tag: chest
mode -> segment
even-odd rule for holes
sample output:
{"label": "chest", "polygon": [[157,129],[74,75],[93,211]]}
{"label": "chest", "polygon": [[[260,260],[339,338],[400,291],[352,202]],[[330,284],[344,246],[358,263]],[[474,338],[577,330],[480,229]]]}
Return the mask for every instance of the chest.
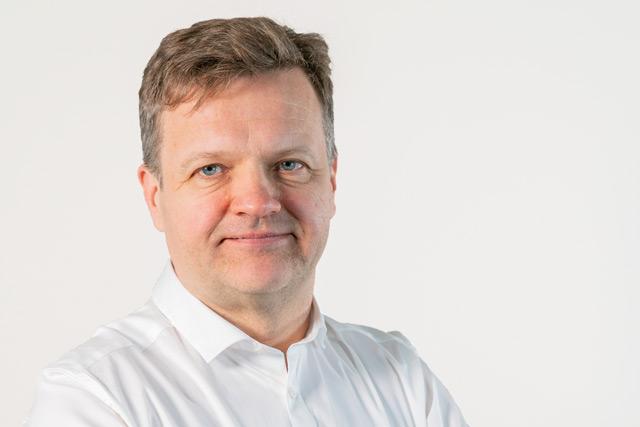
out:
{"label": "chest", "polygon": [[121,403],[123,420],[132,426],[158,427],[175,426],[251,426],[258,425],[281,426],[324,426],[421,425],[420,413],[424,421],[424,398],[419,388],[419,381],[408,372],[396,369],[391,364],[372,355],[365,357],[346,355],[334,350],[316,351],[310,348],[289,349],[287,369],[281,352],[228,351],[210,362],[186,357],[163,359],[161,363],[144,365],[130,373],[127,390],[114,398]]}

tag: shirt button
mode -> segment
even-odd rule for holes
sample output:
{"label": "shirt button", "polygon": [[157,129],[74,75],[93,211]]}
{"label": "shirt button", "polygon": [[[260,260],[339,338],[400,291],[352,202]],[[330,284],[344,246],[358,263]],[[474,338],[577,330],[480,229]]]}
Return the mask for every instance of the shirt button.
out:
{"label": "shirt button", "polygon": [[289,387],[288,390],[288,394],[291,399],[295,399],[296,398],[296,394],[293,388]]}

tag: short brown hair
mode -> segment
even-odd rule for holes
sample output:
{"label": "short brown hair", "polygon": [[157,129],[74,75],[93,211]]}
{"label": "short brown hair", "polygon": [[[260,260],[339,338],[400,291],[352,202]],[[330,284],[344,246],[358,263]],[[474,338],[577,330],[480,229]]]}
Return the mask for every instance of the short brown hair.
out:
{"label": "short brown hair", "polygon": [[266,17],[253,18],[215,19],[196,23],[189,28],[176,31],[165,37],[145,68],[139,95],[139,112],[144,162],[153,174],[161,181],[159,155],[160,143],[159,118],[162,111],[197,98],[196,109],[205,100],[222,90],[239,77],[256,75],[299,67],[305,72],[317,95],[323,110],[323,123],[329,162],[333,161],[337,153],[334,140],[333,85],[330,76],[330,61],[327,44],[318,33],[297,33],[288,27],[280,25]]}

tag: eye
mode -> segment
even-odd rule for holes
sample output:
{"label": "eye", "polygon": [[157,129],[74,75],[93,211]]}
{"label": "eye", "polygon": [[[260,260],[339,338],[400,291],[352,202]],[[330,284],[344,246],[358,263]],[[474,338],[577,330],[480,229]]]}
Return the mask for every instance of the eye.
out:
{"label": "eye", "polygon": [[287,171],[294,171],[303,167],[303,165],[299,162],[292,160],[285,160],[280,163],[279,166],[282,170]]}
{"label": "eye", "polygon": [[222,172],[222,168],[220,165],[216,164],[213,164],[202,167],[199,171],[202,175],[208,176],[212,176],[221,172]]}

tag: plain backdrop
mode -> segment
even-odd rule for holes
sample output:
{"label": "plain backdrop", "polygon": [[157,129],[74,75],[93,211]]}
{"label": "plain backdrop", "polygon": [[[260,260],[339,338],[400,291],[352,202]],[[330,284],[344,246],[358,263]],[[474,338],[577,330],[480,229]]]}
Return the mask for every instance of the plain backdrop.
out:
{"label": "plain backdrop", "polygon": [[640,426],[640,32],[640,7],[637,1],[542,0],[302,1],[4,1],[0,7],[0,376],[0,418],[2,425],[20,425],[33,400],[35,380],[40,369],[89,337],[96,327],[131,312],[146,301],[167,257],[163,236],[153,228],[135,174],[141,159],[136,96],[144,66],[164,35],[197,21],[217,17],[267,15],[298,30],[319,32],[327,38],[333,60],[337,141],[339,152],[337,207],[328,246],[317,271],[316,296],[324,312],[335,319],[404,332],[449,389],[472,426]]}

